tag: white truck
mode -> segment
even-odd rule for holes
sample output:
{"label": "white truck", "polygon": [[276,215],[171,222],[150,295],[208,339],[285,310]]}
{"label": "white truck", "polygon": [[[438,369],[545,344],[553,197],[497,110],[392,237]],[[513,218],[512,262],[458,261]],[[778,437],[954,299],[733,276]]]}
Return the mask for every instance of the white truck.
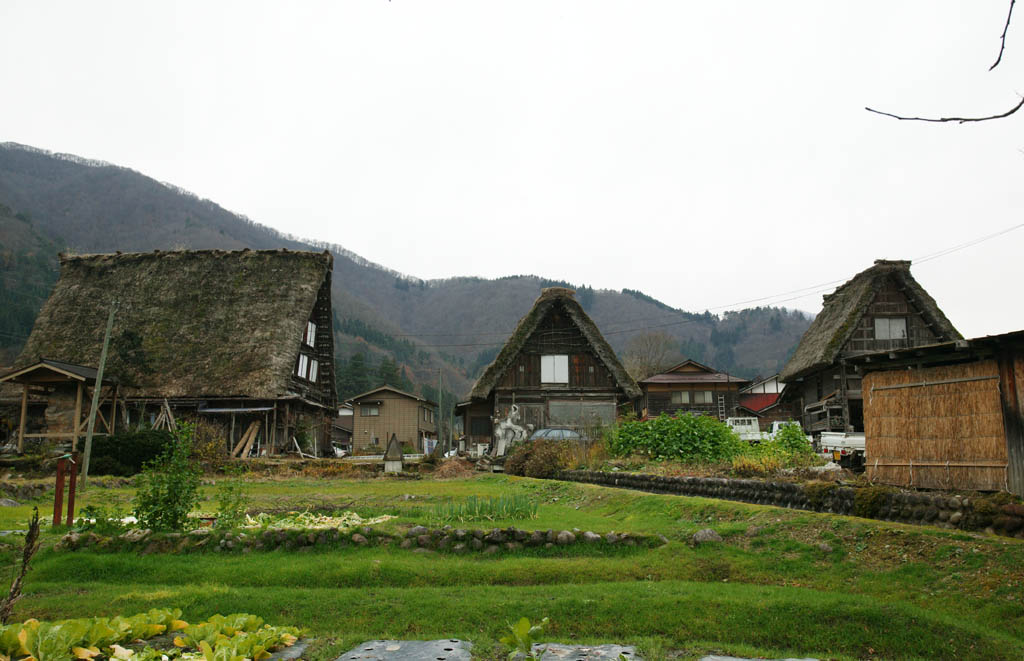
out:
{"label": "white truck", "polygon": [[725,420],[728,427],[738,435],[740,439],[752,444],[760,443],[763,439],[758,420],[756,417],[732,417]]}
{"label": "white truck", "polygon": [[865,461],[865,434],[856,432],[834,432],[822,431],[819,441],[820,449],[823,456],[845,468],[853,470],[863,469]]}

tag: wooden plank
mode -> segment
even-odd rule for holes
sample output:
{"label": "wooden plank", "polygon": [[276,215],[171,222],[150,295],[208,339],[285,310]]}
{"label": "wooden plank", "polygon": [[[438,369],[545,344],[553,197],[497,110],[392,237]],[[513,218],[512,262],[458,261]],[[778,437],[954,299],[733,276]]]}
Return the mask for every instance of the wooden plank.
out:
{"label": "wooden plank", "polygon": [[254,428],[259,422],[253,422],[246,430],[232,451],[230,456],[234,457],[239,456],[241,450],[254,432]]}
{"label": "wooden plank", "polygon": [[258,435],[261,424],[261,422],[257,420],[252,424],[253,428],[253,431],[248,441],[239,456],[242,458],[247,458],[254,442]]}
{"label": "wooden plank", "polygon": [[23,387],[19,425],[18,448],[18,455],[23,454],[27,412],[28,394],[28,384],[26,383]]}
{"label": "wooden plank", "polygon": [[947,384],[999,379],[1000,375],[991,375],[989,376],[971,377],[918,382],[881,386],[872,386],[871,391],[879,391],[908,388]]}
{"label": "wooden plank", "polygon": [[1020,390],[1017,381],[1016,363],[1022,359],[1010,348],[1000,351],[997,361],[1001,379],[1000,398],[1004,425],[1006,448],[1008,460],[1006,489],[1017,495],[1024,495],[1024,418],[1019,397]]}

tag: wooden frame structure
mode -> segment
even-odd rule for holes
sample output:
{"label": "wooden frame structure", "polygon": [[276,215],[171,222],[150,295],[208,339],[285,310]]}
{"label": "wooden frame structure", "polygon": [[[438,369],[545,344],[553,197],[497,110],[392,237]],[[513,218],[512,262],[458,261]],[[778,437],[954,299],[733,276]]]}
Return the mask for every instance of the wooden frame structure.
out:
{"label": "wooden frame structure", "polygon": [[[23,385],[18,431],[18,454],[24,453],[24,442],[26,438],[54,439],[70,439],[72,452],[77,451],[78,437],[85,436],[89,417],[82,418],[82,406],[84,397],[90,397],[96,383],[97,369],[49,359],[43,359],[33,364],[13,371],[0,378],[0,383],[7,382]],[[48,391],[68,385],[75,390],[75,404],[70,432],[25,433],[30,388],[34,388]],[[119,392],[116,380],[105,378],[100,386],[100,404],[97,410],[98,431],[93,433],[102,435],[113,434],[116,426],[116,416]],[[104,406],[109,403],[108,416],[103,414]]]}

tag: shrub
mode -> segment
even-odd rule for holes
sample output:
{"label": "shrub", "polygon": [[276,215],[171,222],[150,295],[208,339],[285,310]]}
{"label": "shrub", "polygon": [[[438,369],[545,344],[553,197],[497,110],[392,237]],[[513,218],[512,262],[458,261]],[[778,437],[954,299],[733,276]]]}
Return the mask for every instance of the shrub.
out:
{"label": "shrub", "polygon": [[232,529],[238,527],[244,522],[248,507],[251,501],[240,480],[243,469],[237,468],[231,471],[233,480],[223,480],[218,484],[216,498],[218,504],[216,526],[220,528]]}
{"label": "shrub", "polygon": [[171,443],[173,437],[169,432],[161,430],[139,430],[119,433],[112,436],[94,436],[90,460],[90,473],[113,475],[133,475],[139,472],[144,464],[160,456]]}
{"label": "shrub", "polygon": [[546,439],[538,439],[534,441],[521,443],[515,446],[504,464],[505,472],[512,475],[519,475],[536,478],[551,478],[565,468],[565,449],[559,442]]}
{"label": "shrub", "polygon": [[732,459],[732,467],[733,473],[740,477],[764,477],[778,472],[782,467],[782,463],[779,458],[769,455],[754,456],[748,455],[741,455]]}
{"label": "shrub", "polygon": [[461,521],[459,522],[486,520],[515,520],[536,518],[538,505],[522,494],[507,495],[485,499],[471,496],[464,502],[460,503],[450,501],[436,505],[434,511],[434,518],[443,521]]}
{"label": "shrub", "polygon": [[792,457],[807,456],[814,456],[815,454],[813,447],[798,424],[786,424],[781,427],[771,442]]}
{"label": "shrub", "polygon": [[671,459],[687,463],[698,463],[728,461],[744,452],[749,447],[727,425],[711,417],[689,414],[673,417],[663,414],[657,418],[645,421],[623,422],[610,437],[609,450],[614,455],[623,456],[641,452],[657,460]]}
{"label": "shrub", "polygon": [[146,463],[137,481],[137,491],[133,501],[133,512],[141,526],[155,530],[183,530],[189,513],[198,500],[200,473],[198,465],[191,457],[193,432],[192,426],[186,423],[179,423],[172,442],[158,458]]}

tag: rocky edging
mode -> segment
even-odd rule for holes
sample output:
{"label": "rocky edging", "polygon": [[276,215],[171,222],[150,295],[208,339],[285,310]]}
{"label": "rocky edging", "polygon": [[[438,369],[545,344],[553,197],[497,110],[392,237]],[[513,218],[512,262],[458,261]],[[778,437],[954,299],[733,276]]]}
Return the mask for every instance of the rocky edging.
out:
{"label": "rocky edging", "polygon": [[705,497],[875,519],[966,530],[977,530],[1024,539],[1024,506],[1001,494],[980,497],[940,494],[903,492],[888,486],[849,487],[832,483],[816,482],[805,484],[781,481],[703,477],[672,477],[643,474],[576,470],[559,472],[556,479],[658,493]]}
{"label": "rocky edging", "polygon": [[373,546],[391,546],[416,552],[443,551],[455,553],[480,552],[486,554],[517,551],[529,547],[551,548],[578,545],[595,545],[607,547],[657,546],[668,541],[663,537],[611,532],[601,535],[590,531],[570,530],[521,530],[513,527],[501,529],[458,529],[448,526],[437,528],[414,526],[403,535],[378,531],[368,526],[353,530],[336,529],[304,530],[220,531],[204,527],[187,533],[159,533],[144,529],[133,529],[119,535],[106,536],[91,532],[68,532],[56,546],[57,550],[77,550],[89,548],[102,551],[121,551],[130,550],[142,553],[245,552],[270,550],[310,551],[316,548],[335,548]]}

